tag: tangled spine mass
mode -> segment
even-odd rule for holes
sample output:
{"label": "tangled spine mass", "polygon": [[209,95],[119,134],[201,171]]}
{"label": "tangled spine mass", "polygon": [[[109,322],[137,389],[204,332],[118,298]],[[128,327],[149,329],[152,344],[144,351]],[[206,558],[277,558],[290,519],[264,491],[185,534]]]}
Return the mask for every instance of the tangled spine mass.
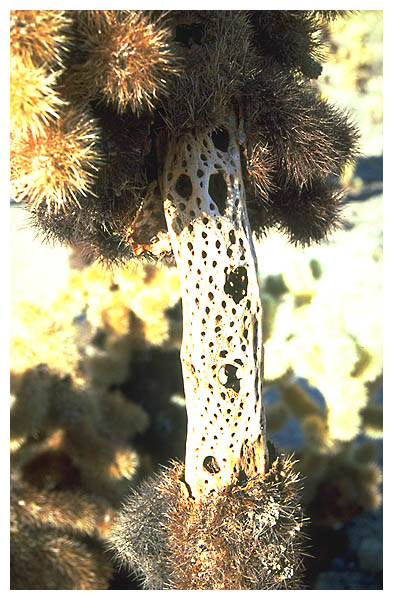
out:
{"label": "tangled spine mass", "polygon": [[141,578],[146,589],[234,590],[261,589],[297,589],[302,568],[301,537],[300,532],[303,519],[296,488],[297,477],[288,458],[277,458],[265,475],[249,479],[243,486],[231,486],[221,489],[217,495],[208,495],[196,503],[190,499],[184,481],[183,465],[177,464],[147,480],[125,502],[112,533],[112,542],[117,551],[121,561],[131,566]]}
{"label": "tangled spine mass", "polygon": [[[339,15],[326,11],[22,11],[11,11],[11,102],[12,174],[15,200],[23,201],[32,214],[32,224],[45,238],[75,245],[91,258],[113,263],[140,257],[171,255],[170,246],[161,243],[167,232],[160,196],[152,205],[150,188],[157,183],[164,158],[156,152],[156,140],[163,134],[180,137],[194,127],[199,131],[218,129],[231,111],[243,113],[242,170],[251,229],[260,235],[277,225],[294,243],[305,245],[325,238],[340,222],[341,189],[329,176],[339,176],[356,155],[358,134],[348,115],[325,101],[308,81],[321,71],[315,67],[323,57],[327,21]],[[64,124],[70,123],[70,110],[79,125],[64,132]],[[69,142],[59,141],[64,134]],[[49,164],[51,177],[45,171]]]}

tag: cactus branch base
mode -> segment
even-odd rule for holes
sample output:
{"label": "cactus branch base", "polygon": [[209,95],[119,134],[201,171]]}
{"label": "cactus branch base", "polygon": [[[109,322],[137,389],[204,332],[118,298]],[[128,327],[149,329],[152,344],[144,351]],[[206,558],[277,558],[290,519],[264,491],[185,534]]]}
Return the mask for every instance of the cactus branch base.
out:
{"label": "cactus branch base", "polygon": [[184,465],[177,463],[146,480],[129,496],[119,515],[111,537],[112,544],[123,564],[127,564],[142,581],[144,589],[163,590],[224,590],[301,589],[301,577],[303,570],[303,515],[298,496],[297,482],[298,474],[294,471],[290,458],[280,456],[269,465],[264,476],[257,475],[244,485],[233,485],[223,488],[216,493],[203,497],[197,502],[190,498],[184,484]]}

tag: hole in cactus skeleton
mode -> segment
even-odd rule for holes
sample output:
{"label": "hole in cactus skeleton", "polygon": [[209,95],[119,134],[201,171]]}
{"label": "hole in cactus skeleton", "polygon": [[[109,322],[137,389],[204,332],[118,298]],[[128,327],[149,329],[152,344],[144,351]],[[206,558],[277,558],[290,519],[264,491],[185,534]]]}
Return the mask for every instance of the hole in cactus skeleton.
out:
{"label": "hole in cactus skeleton", "polygon": [[236,392],[240,392],[240,379],[237,375],[238,367],[232,364],[227,363],[220,368],[218,377],[221,384],[226,388],[231,389]]}
{"label": "hole in cactus skeleton", "polygon": [[215,129],[212,133],[212,141],[216,149],[221,151],[223,152],[227,152],[229,144],[229,134],[227,130],[225,129]]}
{"label": "hole in cactus skeleton", "polygon": [[220,468],[214,456],[208,455],[210,456],[205,457],[205,458],[203,462],[203,466],[205,470],[212,474],[220,472]]}
{"label": "hole in cactus skeleton", "polygon": [[238,267],[231,271],[226,273],[226,279],[224,287],[224,292],[232,298],[237,305],[242,299],[246,297],[247,293],[248,282],[247,271],[245,267]]}
{"label": "hole in cactus skeleton", "polygon": [[247,476],[243,469],[240,469],[237,479],[238,481],[238,485],[241,487],[245,486],[248,480]]}
{"label": "hole in cactus skeleton", "polygon": [[187,201],[191,196],[192,194],[192,183],[190,177],[186,175],[182,174],[178,177],[176,184],[175,189],[178,194]]}
{"label": "hole in cactus skeleton", "polygon": [[215,173],[210,176],[209,181],[208,192],[217,207],[221,216],[224,216],[227,197],[227,185],[225,180],[221,172]]}

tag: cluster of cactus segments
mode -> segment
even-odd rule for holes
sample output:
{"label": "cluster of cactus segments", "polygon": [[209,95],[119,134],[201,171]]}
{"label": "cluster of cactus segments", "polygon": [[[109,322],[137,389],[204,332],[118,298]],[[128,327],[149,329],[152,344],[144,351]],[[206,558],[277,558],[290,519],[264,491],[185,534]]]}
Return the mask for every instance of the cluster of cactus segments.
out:
{"label": "cluster of cactus segments", "polygon": [[200,11],[97,10],[31,11],[15,10],[11,12],[11,123],[13,200],[25,203],[32,224],[44,239],[69,244],[88,259],[118,265],[134,259],[160,259],[178,266],[183,312],[182,370],[188,423],[185,461],[142,486],[127,502],[113,533],[113,544],[122,559],[143,576],[146,588],[171,589],[291,589],[300,585],[302,512],[290,458],[269,456],[262,396],[263,362],[262,313],[253,233],[260,236],[274,226],[302,247],[323,239],[340,224],[341,174],[357,155],[358,133],[349,116],[322,98],[313,82],[321,72],[328,23],[344,11],[302,10],[276,11],[222,10]]}

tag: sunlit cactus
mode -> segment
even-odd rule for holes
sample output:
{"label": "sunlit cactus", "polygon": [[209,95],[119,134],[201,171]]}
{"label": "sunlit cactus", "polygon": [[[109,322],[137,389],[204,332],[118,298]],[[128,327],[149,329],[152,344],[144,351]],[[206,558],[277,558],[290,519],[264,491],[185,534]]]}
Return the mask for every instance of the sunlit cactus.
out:
{"label": "sunlit cactus", "polygon": [[47,72],[43,66],[34,66],[30,59],[23,62],[19,57],[11,57],[10,64],[12,75],[10,83],[10,96],[12,109],[10,122],[11,130],[11,142],[15,137],[18,141],[19,136],[29,136],[34,140],[45,132],[48,127],[57,119],[60,109],[64,106],[64,102],[54,88],[58,76],[56,72]]}
{"label": "sunlit cactus", "polygon": [[72,109],[64,111],[53,124],[48,124],[39,135],[30,135],[15,139],[12,149],[12,166],[14,174],[14,199],[18,201],[25,201],[33,206],[37,206],[44,202],[47,206],[48,213],[57,211],[62,207],[65,211],[70,203],[78,203],[78,197],[85,196],[91,188],[97,172],[100,159],[100,152],[98,148],[99,130],[95,120],[82,113]]}
{"label": "sunlit cactus", "polygon": [[158,20],[157,22],[141,11],[78,11],[76,15],[78,51],[85,59],[71,68],[71,77],[74,72],[81,85],[89,91],[92,96],[96,95],[122,113],[128,108],[140,113],[146,108],[153,108],[160,92],[165,93],[167,79],[177,74],[176,56],[169,45],[170,31]]}
{"label": "sunlit cactus", "polygon": [[280,457],[274,461],[265,477],[257,477],[241,486],[222,489],[217,496],[207,496],[198,504],[190,501],[182,472],[182,465],[176,464],[146,481],[128,498],[112,532],[113,543],[122,562],[133,564],[146,589],[214,590],[298,589],[302,567],[302,538],[303,514],[298,502],[297,477],[289,459]]}
{"label": "sunlit cactus", "polygon": [[[275,225],[295,244],[305,245],[325,239],[339,224],[342,193],[338,177],[357,154],[358,133],[347,114],[327,103],[309,81],[319,76],[327,23],[335,14],[331,11],[121,11],[61,11],[70,29],[66,41],[58,39],[59,50],[66,46],[61,74],[50,87],[66,106],[42,135],[38,123],[44,122],[50,106],[30,115],[36,138],[15,137],[13,152],[16,198],[24,201],[31,212],[31,223],[48,239],[70,244],[90,258],[116,265],[139,257],[176,262],[182,295],[183,333],[181,357],[188,422],[185,461],[141,486],[125,504],[111,543],[128,566],[140,573],[147,589],[294,589],[302,586],[303,520],[291,458],[276,457],[267,442],[264,405],[262,396],[263,362],[262,306],[253,234],[261,235]],[[64,444],[79,466],[73,443],[94,463],[90,450],[102,444],[103,451],[95,466],[105,475],[130,474],[133,455],[105,440],[84,413],[78,421],[79,431],[65,413],[66,433]],[[296,407],[307,421],[309,437],[325,444],[319,412],[305,398],[299,403],[300,389],[283,390],[283,400],[292,410],[291,397],[297,396]],[[24,43],[25,30],[18,28],[19,46],[32,54],[38,44]]]}
{"label": "sunlit cactus", "polygon": [[11,54],[18,57],[23,62],[32,61],[34,65],[38,67],[44,65],[48,68],[57,68],[62,66],[64,57],[68,49],[71,20],[68,11],[58,10],[10,10],[10,44]]}
{"label": "sunlit cactus", "polygon": [[[252,229],[260,234],[276,224],[296,243],[304,245],[323,239],[339,225],[341,190],[326,177],[341,172],[356,154],[357,133],[346,114],[328,104],[306,80],[313,74],[300,77],[305,61],[315,61],[330,13],[321,11],[169,11],[162,14],[158,11],[64,11],[69,35],[58,40],[59,48],[67,47],[60,79],[52,82],[45,96],[47,107],[31,102],[32,118],[18,120],[37,131],[41,122],[57,111],[53,101],[67,101],[97,118],[102,129],[100,138],[103,162],[88,201],[84,201],[84,186],[76,196],[80,209],[64,215],[63,227],[53,212],[49,217],[50,203],[44,201],[32,207],[38,218],[34,221],[46,236],[83,247],[92,257],[113,262],[117,258],[109,239],[118,244],[120,261],[134,256],[171,254],[168,246],[156,244],[166,231],[162,210],[148,211],[149,232],[141,235],[141,223],[146,230],[142,206],[151,207],[153,197],[147,193],[160,171],[165,145],[161,143],[167,134],[176,135],[193,128],[220,128],[226,113],[236,107],[243,129],[243,174]],[[283,44],[277,33],[283,26],[291,45]],[[71,185],[65,206],[68,210],[75,191]],[[110,229],[110,236],[103,234],[102,228]],[[88,176],[81,166],[80,178]],[[16,102],[11,114],[18,115]],[[129,49],[119,59],[123,47]],[[34,89],[45,90],[44,84]]]}
{"label": "sunlit cactus", "polygon": [[19,10],[10,10],[10,68],[11,132],[12,136],[31,135],[35,138],[38,134],[42,134],[44,129],[57,118],[59,109],[64,105],[64,101],[56,91],[55,86],[63,67],[63,61],[68,49],[71,19],[65,11]]}

